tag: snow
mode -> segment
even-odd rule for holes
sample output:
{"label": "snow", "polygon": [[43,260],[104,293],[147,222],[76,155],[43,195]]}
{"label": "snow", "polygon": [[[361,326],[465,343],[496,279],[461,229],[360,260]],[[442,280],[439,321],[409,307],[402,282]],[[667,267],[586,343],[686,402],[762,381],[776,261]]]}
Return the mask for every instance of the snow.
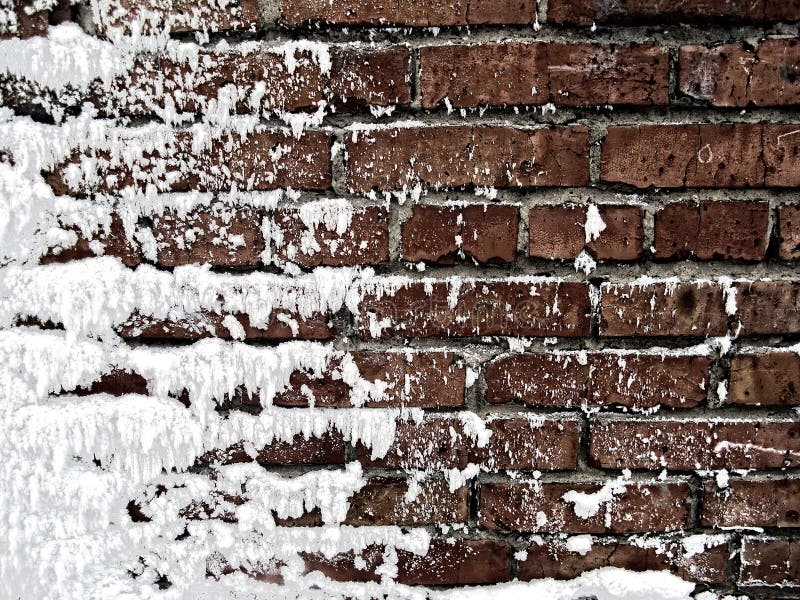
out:
{"label": "snow", "polygon": [[598,239],[607,226],[600,215],[598,207],[594,204],[590,204],[587,209],[586,221],[584,226],[585,234],[585,241],[587,244]]}

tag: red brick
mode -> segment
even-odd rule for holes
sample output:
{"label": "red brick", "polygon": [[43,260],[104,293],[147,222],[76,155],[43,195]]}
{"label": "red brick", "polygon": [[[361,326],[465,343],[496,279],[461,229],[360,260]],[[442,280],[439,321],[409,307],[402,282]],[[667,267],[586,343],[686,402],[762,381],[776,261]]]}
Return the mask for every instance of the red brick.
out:
{"label": "red brick", "polygon": [[549,0],[547,19],[549,23],[588,26],[595,22],[621,25],[670,24],[680,22],[696,24],[709,23],[717,23],[728,26],[732,24],[761,24],[800,20],[800,7],[784,0],[688,0],[676,3],[665,3],[660,0],[613,0],[609,2],[602,2],[598,0]]}
{"label": "red brick", "polygon": [[573,204],[552,206],[535,206],[529,210],[529,255],[533,257],[553,259],[574,259],[585,249],[594,257],[601,260],[636,260],[641,255],[643,239],[643,212],[639,207],[627,206],[597,205],[600,216],[606,226],[597,239],[586,242],[585,224],[587,220],[587,207]]}
{"label": "red brick", "polygon": [[646,354],[603,352],[589,355],[589,363],[592,369],[588,404],[598,406],[615,405],[640,409],[661,406],[672,408],[691,408],[702,404],[706,399],[711,359],[705,356],[658,354]]}
{"label": "red brick", "polygon": [[40,10],[29,14],[26,9],[31,8],[34,4],[34,0],[11,0],[10,5],[4,5],[4,9],[14,14],[16,22],[14,26],[10,23],[4,23],[0,29],[0,39],[4,39],[13,37],[26,38],[47,35],[49,10]]}
{"label": "red brick", "polygon": [[[191,130],[180,130],[163,142],[163,148],[146,153],[132,165],[120,160],[110,161],[106,150],[89,149],[83,156],[76,151],[69,160],[56,167],[52,173],[46,174],[46,179],[57,195],[84,194],[88,192],[115,194],[126,188],[143,190],[150,184],[155,184],[160,191],[184,192],[189,191],[229,191],[235,185],[241,190],[269,190],[288,187],[297,189],[324,190],[331,186],[330,148],[331,140],[330,134],[320,131],[305,131],[298,140],[286,131],[258,129],[243,137],[232,131],[212,140],[197,152],[193,148],[194,137]],[[98,185],[79,182],[76,189],[71,188],[66,175],[69,169],[97,162]],[[282,155],[278,161],[272,158],[280,147]],[[130,129],[131,135],[141,135]]]}
{"label": "red brick", "polygon": [[763,127],[763,162],[766,166],[765,187],[800,187],[800,128],[797,124],[765,125]]}
{"label": "red brick", "polygon": [[[689,187],[706,188],[738,188],[787,185],[796,160],[786,157],[769,159],[764,150],[767,140],[762,141],[762,132],[766,135],[766,126],[748,124],[729,125],[658,125],[609,127],[602,146],[601,179],[606,182],[627,184],[640,188],[656,187],[671,188]],[[765,178],[765,164],[776,171],[774,176]]]}
{"label": "red brick", "polygon": [[734,356],[731,360],[727,404],[757,406],[793,406],[800,405],[800,356],[794,352],[778,352],[763,354],[746,354]]}
{"label": "red brick", "polygon": [[138,33],[153,35],[161,33],[165,30],[172,32],[198,31],[211,32],[234,30],[248,30],[255,31],[259,25],[257,0],[231,0],[221,11],[218,3],[208,0],[111,0],[98,5],[95,15],[95,24],[99,35],[108,35],[110,29],[117,29],[119,33],[127,35]]}
{"label": "red brick", "polygon": [[117,215],[112,215],[108,229],[101,229],[94,235],[90,237],[83,235],[79,229],[71,227],[64,227],[69,231],[73,231],[77,236],[77,243],[73,246],[56,252],[52,249],[40,259],[40,264],[62,263],[97,256],[92,248],[92,242],[98,242],[103,245],[103,255],[119,258],[122,263],[130,267],[134,267],[141,263],[141,258],[139,248],[129,240],[121,220]]}
{"label": "red brick", "polygon": [[[218,101],[221,87],[235,84],[238,98],[232,110],[237,113],[249,113],[274,110],[295,111],[316,108],[321,102],[336,109],[352,109],[367,106],[407,105],[410,101],[410,85],[408,78],[409,50],[403,46],[367,51],[330,47],[330,71],[325,72],[310,51],[278,47],[245,53],[238,50],[204,51],[190,60],[182,60],[167,53],[137,57],[132,67],[106,84],[98,81],[92,88],[91,99],[105,114],[145,115],[168,107],[185,112],[205,112],[212,102]],[[289,52],[294,61],[290,71],[284,52]]]}
{"label": "red brick", "polygon": [[667,570],[687,581],[710,583],[723,583],[726,578],[728,551],[726,542],[689,556],[679,541],[661,540],[664,549],[641,547],[632,543],[595,541],[587,554],[570,551],[564,542],[554,541],[533,544],[527,548],[527,558],[519,564],[519,578],[524,581],[536,579],[551,578],[562,580],[573,579],[585,572],[604,567],[613,567],[639,572],[658,570]]}
{"label": "red brick", "polygon": [[345,460],[345,447],[342,434],[337,431],[327,431],[320,437],[313,437],[305,438],[300,434],[295,435],[291,442],[281,441],[275,441],[261,448],[247,448],[248,444],[244,442],[225,448],[218,449],[207,452],[198,459],[202,462],[228,464],[256,461],[260,463],[273,465],[290,464],[343,464]]}
{"label": "red brick", "polygon": [[680,91],[685,94],[709,102],[712,106],[725,107],[768,106],[790,106],[800,104],[800,85],[798,67],[800,60],[800,43],[795,39],[774,39],[762,41],[754,51],[746,48],[742,43],[721,45],[710,48],[694,45],[680,47]]}
{"label": "red brick", "polygon": [[443,480],[432,480],[420,482],[419,491],[413,500],[408,501],[404,498],[408,490],[408,483],[402,480],[374,478],[351,497],[349,509],[344,523],[348,525],[390,525],[405,526],[447,523],[466,522],[468,516],[467,495],[468,491],[465,486],[451,493],[448,483]]}
{"label": "red brick", "polygon": [[782,539],[778,538],[762,539],[748,536],[743,538],[741,552],[741,567],[739,577],[740,584],[747,585],[770,585],[786,587],[800,587],[800,539]]}
{"label": "red brick", "polygon": [[[365,407],[426,407],[430,408],[463,407],[466,373],[466,367],[453,353],[438,351],[402,351],[365,351],[352,353],[352,358],[359,371],[359,376],[370,383],[383,382],[385,399],[366,399]],[[304,385],[314,396],[316,406],[335,407],[351,406],[351,389],[342,379],[341,374],[334,375],[334,370],[339,369],[340,362],[331,364],[329,370],[319,379],[302,372],[295,372],[290,376],[290,388],[277,394],[272,403],[282,406],[308,406],[308,398],[303,389]]]}
{"label": "red brick", "polygon": [[[210,337],[231,338],[231,333],[223,323],[224,315],[209,312],[205,312],[177,319],[162,319],[136,313],[117,329],[120,336],[130,339],[144,339],[155,340],[159,339],[194,340]],[[280,340],[301,339],[330,339],[333,335],[333,330],[328,323],[328,315],[316,314],[307,318],[285,311],[278,310],[273,312],[265,328],[256,328],[250,325],[247,315],[233,314],[244,329],[246,339]],[[278,318],[279,315],[296,323],[296,331],[288,324]]]}
{"label": "red brick", "polygon": [[780,243],[778,253],[781,260],[797,260],[800,256],[800,205],[781,204],[778,210],[778,233]]}
{"label": "red brick", "polygon": [[95,394],[108,394],[114,396],[121,396],[127,394],[134,394],[149,395],[147,380],[138,373],[116,369],[112,371],[104,374],[98,378],[88,387],[80,387],[75,389],[72,394],[80,396]]}
{"label": "red brick", "polygon": [[420,49],[422,108],[434,108],[447,98],[453,108],[469,108],[481,105],[539,105],[551,102],[560,105],[664,105],[668,103],[669,55],[656,45],[622,45],[531,43],[508,42],[497,44],[428,46]]}
{"label": "red brick", "polygon": [[696,406],[705,400],[710,361],[704,356],[680,356],[608,352],[588,354],[585,360],[577,353],[553,354],[514,354],[495,359],[487,364],[485,376],[487,386],[486,399],[488,403],[517,402],[533,406],[576,407],[585,403],[592,406],[608,406],[615,405],[641,409],[662,406],[677,408],[688,408]]}
{"label": "red brick", "polygon": [[793,281],[754,281],[752,282],[738,282],[734,284],[738,311],[737,315],[742,327],[740,334],[745,335],[787,334],[800,332],[800,284]]}
{"label": "red brick", "polygon": [[193,213],[183,217],[175,213],[169,212],[152,215],[152,230],[156,245],[156,263],[168,267],[197,263],[206,263],[216,266],[239,267],[249,267],[262,265],[261,253],[266,249],[261,227],[262,216],[255,210],[231,210],[207,211]]}
{"label": "red brick", "polygon": [[434,0],[422,3],[414,0],[343,0],[333,3],[326,0],[281,0],[281,14],[283,23],[290,28],[313,22],[343,25],[404,26],[418,27],[497,24],[530,24],[536,21],[536,0]]}
{"label": "red brick", "polygon": [[364,193],[374,190],[400,190],[421,185],[427,188],[453,188],[465,186],[522,187],[580,186],[589,184],[588,133],[586,127],[523,129],[495,126],[430,126],[353,131],[346,141],[348,155],[347,182],[352,191]]}
{"label": "red brick", "polygon": [[682,282],[655,282],[651,283],[616,284],[604,283],[602,287],[600,335],[613,337],[630,336],[688,336],[698,337],[726,335],[728,329],[724,295],[721,286],[712,283]]}
{"label": "red brick", "polygon": [[479,526],[486,529],[531,532],[602,533],[624,533],[677,530],[687,527],[689,513],[688,488],[687,483],[641,484],[630,484],[622,493],[615,495],[610,503],[604,503],[596,514],[585,519],[577,516],[574,511],[574,504],[563,499],[563,495],[572,490],[582,493],[594,493],[601,489],[601,484],[577,483],[545,483],[533,484],[485,483],[481,489]]}
{"label": "red brick", "polygon": [[302,267],[375,265],[389,260],[389,216],[386,208],[373,206],[359,208],[351,207],[350,221],[344,230],[340,232],[338,221],[333,223],[331,228],[323,222],[315,223],[313,217],[307,224],[304,218],[303,206],[295,208],[276,209],[270,224],[274,246],[274,256],[281,262],[292,262]]}
{"label": "red brick", "polygon": [[463,469],[470,463],[480,465],[485,469],[491,471],[503,469],[526,470],[564,470],[576,468],[580,431],[579,422],[573,419],[544,419],[540,422],[531,419],[514,417],[487,419],[486,428],[493,433],[485,446],[481,447],[465,431],[463,423],[460,419],[432,418],[421,424],[410,422],[398,422],[396,437],[386,456],[372,461],[368,448],[358,446],[359,460],[366,466],[390,467],[408,469]]}
{"label": "red brick", "polygon": [[670,470],[751,469],[793,467],[800,466],[800,424],[787,421],[751,420],[702,420],[611,418],[595,420],[590,425],[589,455],[593,465],[607,469],[642,469],[655,470],[666,468]]}
{"label": "red brick", "polygon": [[[496,583],[508,580],[510,575],[510,561],[511,547],[504,543],[492,540],[447,540],[433,539],[425,555],[417,555],[401,549],[397,549],[397,583],[412,585],[470,585]],[[339,554],[330,559],[321,554],[305,555],[306,572],[318,571],[334,581],[380,581],[380,576],[375,570],[383,564],[383,548],[376,546],[371,546],[358,554],[360,566],[356,567],[355,552]]]}
{"label": "red brick", "polygon": [[513,261],[516,255],[519,218],[518,208],[514,206],[481,204],[457,206],[417,205],[412,206],[412,216],[402,224],[402,259],[411,262],[426,261],[441,264],[452,264],[463,259],[469,259],[478,263],[500,263]]}
{"label": "red brick", "polygon": [[702,521],[703,526],[722,527],[796,527],[800,524],[800,479],[794,478],[782,479],[750,479],[730,481],[727,488],[719,489],[714,481],[706,482],[703,490]]}
{"label": "red brick", "polygon": [[357,318],[358,331],[362,337],[386,338],[399,336],[410,337],[426,337],[441,336],[454,337],[495,335],[579,337],[589,335],[590,304],[587,286],[582,283],[541,281],[534,279],[527,282],[511,280],[399,280],[376,278],[360,285]]}
{"label": "red brick", "polygon": [[655,214],[655,257],[659,259],[682,259],[693,257],[702,260],[713,260],[718,259],[756,261],[765,259],[769,235],[769,202],[677,202],[669,204]]}

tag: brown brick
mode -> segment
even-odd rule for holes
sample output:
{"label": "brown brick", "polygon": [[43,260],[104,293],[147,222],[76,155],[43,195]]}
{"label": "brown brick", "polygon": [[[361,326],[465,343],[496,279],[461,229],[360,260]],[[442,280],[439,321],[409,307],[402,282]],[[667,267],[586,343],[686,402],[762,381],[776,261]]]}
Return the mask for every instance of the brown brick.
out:
{"label": "brown brick", "polygon": [[665,105],[668,101],[669,62],[667,53],[656,45],[622,45],[535,43],[508,42],[497,44],[428,46],[420,49],[422,106],[433,109],[447,98],[453,108],[469,108],[481,105],[539,105],[552,102],[561,105]]}
{"label": "brown brick", "polygon": [[[366,399],[365,407],[426,407],[430,408],[463,407],[466,373],[465,365],[452,353],[439,351],[402,351],[365,351],[352,353],[352,358],[359,371],[359,376],[370,383],[383,382],[385,399]],[[342,380],[341,374],[332,371],[339,368],[341,361],[333,363],[320,379],[306,373],[296,372],[291,375],[289,388],[277,394],[272,403],[282,406],[307,406],[309,401],[303,386],[313,393],[316,406],[333,407],[351,407],[351,387]]]}
{"label": "brown brick", "polygon": [[761,42],[755,51],[746,49],[743,43],[721,45],[710,48],[694,45],[680,47],[680,91],[692,97],[708,101],[713,106],[725,107],[768,106],[790,106],[800,104],[800,85],[798,67],[800,60],[800,43],[795,39],[772,39]]}
{"label": "brown brick", "polygon": [[566,24],[588,26],[595,22],[619,25],[671,24],[680,22],[693,24],[718,23],[723,25],[740,24],[764,24],[782,21],[791,21],[800,20],[800,7],[784,0],[689,0],[673,3],[665,3],[660,0],[551,0],[548,5],[547,22],[561,25]]}
{"label": "brown brick", "polygon": [[580,337],[588,335],[590,306],[587,286],[580,283],[531,279],[527,282],[516,280],[400,280],[376,278],[360,285],[357,318],[358,331],[362,337],[385,338],[398,336],[413,337],[447,336],[454,337],[495,335]]}
{"label": "brown brick", "polygon": [[130,35],[135,32],[150,35],[158,34],[164,31],[177,32],[195,31],[214,32],[233,30],[248,30],[255,31],[259,25],[257,0],[231,0],[222,11],[217,2],[206,0],[111,0],[98,5],[94,17],[99,35],[107,35],[110,29],[118,29],[119,33]]}
{"label": "brown brick", "polygon": [[497,24],[530,24],[536,21],[536,4],[535,0],[446,0],[434,0],[422,3],[414,0],[398,0],[389,2],[385,0],[343,0],[333,3],[326,0],[281,0],[281,14],[283,23],[291,28],[312,22],[318,22],[341,25],[404,26],[418,27]]}
{"label": "brown brick", "polygon": [[461,419],[433,418],[422,424],[411,422],[398,422],[396,437],[386,456],[372,461],[368,448],[358,445],[358,458],[364,465],[410,469],[464,469],[470,462],[491,471],[503,469],[528,470],[564,470],[576,468],[580,431],[579,423],[573,419],[545,419],[541,421],[515,417],[501,418],[487,419],[486,426],[492,434],[485,446],[481,447],[465,431]]}
{"label": "brown brick", "polygon": [[[661,125],[609,127],[602,146],[601,179],[606,182],[627,184],[640,188],[656,187],[671,188],[689,187],[706,188],[737,188],[790,185],[795,159],[784,155],[769,158],[762,150],[767,144],[767,140],[762,141],[762,131],[766,135],[766,127],[750,124],[729,125]],[[765,165],[775,170],[775,175],[765,178]],[[786,143],[781,143],[775,152],[786,151]],[[774,146],[780,142],[771,138]]]}
{"label": "brown brick", "polygon": [[114,396],[120,396],[128,394],[134,394],[149,395],[147,380],[138,373],[116,369],[112,371],[104,374],[98,378],[88,387],[79,387],[70,393],[80,396],[95,394],[108,394]]}
{"label": "brown brick", "polygon": [[271,465],[294,464],[343,464],[345,460],[345,447],[342,434],[337,431],[327,431],[322,436],[305,438],[302,434],[296,434],[291,442],[281,441],[275,441],[259,449],[253,448],[247,449],[245,444],[241,443],[225,448],[218,449],[207,452],[198,459],[202,462],[228,464],[257,461],[257,462]]}
{"label": "brown brick", "polygon": [[451,493],[447,482],[442,480],[425,481],[419,484],[419,491],[413,500],[408,501],[404,498],[408,490],[408,484],[403,480],[375,478],[371,480],[358,492],[351,497],[349,509],[344,523],[348,525],[392,525],[405,526],[447,523],[466,522],[468,515],[467,497],[468,491],[466,486]]}
{"label": "brown brick", "polygon": [[791,334],[800,332],[800,283],[792,281],[755,281],[751,282],[738,282],[734,284],[738,311],[737,315],[742,327],[741,334],[748,335]]}
{"label": "brown brick", "polygon": [[27,9],[34,7],[34,0],[11,0],[11,2],[4,5],[4,9],[15,16],[16,23],[10,22],[5,22],[0,25],[0,39],[4,39],[13,37],[26,38],[47,35],[49,10],[40,10],[29,14]]}
{"label": "brown brick", "polygon": [[[164,142],[163,150],[148,151],[132,165],[121,160],[109,161],[108,153],[102,150],[90,149],[83,155],[77,152],[67,161],[57,167],[45,177],[57,195],[84,194],[88,192],[115,194],[126,188],[143,190],[150,184],[155,184],[160,191],[184,192],[189,191],[229,191],[234,184],[241,190],[269,190],[288,187],[297,189],[324,190],[331,186],[330,148],[331,135],[321,131],[305,131],[298,140],[286,131],[258,129],[243,137],[232,131],[212,140],[197,152],[193,148],[194,137],[191,130],[180,130]],[[79,182],[75,190],[67,183],[67,171],[79,165],[96,163],[98,180],[97,186]],[[280,160],[272,158],[280,147]]]}
{"label": "brown brick", "polygon": [[603,352],[589,355],[589,364],[592,368],[589,395],[589,404],[598,406],[615,405],[640,409],[661,406],[672,408],[691,408],[705,402],[709,380],[710,359],[705,356]]}
{"label": "brown brick", "polygon": [[693,257],[702,260],[713,260],[718,259],[756,261],[763,260],[766,252],[769,234],[769,202],[676,202],[667,205],[655,214],[655,257],[661,259],[682,259]]}
{"label": "brown brick", "polygon": [[375,265],[389,260],[389,217],[387,208],[375,206],[357,208],[353,207],[349,223],[344,230],[340,230],[338,222],[331,223],[331,227],[324,222],[316,223],[312,217],[308,223],[304,219],[303,206],[296,208],[277,209],[273,215],[270,226],[274,243],[274,256],[281,262],[292,262],[302,267]]}
{"label": "brown brick", "polygon": [[643,212],[639,207],[627,206],[597,205],[600,217],[606,226],[597,239],[586,242],[585,224],[587,220],[587,207],[573,204],[552,206],[535,206],[529,210],[529,255],[533,257],[553,259],[574,259],[586,248],[593,257],[602,260],[636,260],[641,255],[643,238]]}
{"label": "brown brick", "polygon": [[765,187],[800,187],[800,128],[797,124],[765,125],[763,127],[763,162],[766,166]]}
{"label": "brown brick", "polygon": [[485,377],[487,386],[486,399],[488,403],[518,402],[532,406],[577,407],[585,403],[592,406],[608,406],[615,405],[636,408],[651,408],[657,406],[688,408],[696,406],[705,400],[710,360],[706,357],[604,352],[589,354],[583,359],[579,353],[549,354],[513,354],[499,358],[487,363]]}
{"label": "brown brick", "polygon": [[[504,543],[492,540],[450,540],[432,539],[425,555],[417,555],[401,549],[397,549],[397,583],[412,585],[469,585],[495,583],[509,580],[511,547]],[[319,571],[335,581],[380,581],[380,576],[375,570],[383,564],[383,548],[373,545],[358,554],[360,566],[356,567],[355,552],[339,554],[330,559],[321,554],[305,554],[306,572]]]}
{"label": "brown brick", "polygon": [[347,181],[352,191],[364,193],[374,190],[400,190],[421,185],[427,188],[455,188],[465,186],[522,187],[580,186],[588,184],[588,130],[584,127],[523,129],[495,126],[431,126],[353,131],[346,141],[348,154]]}
{"label": "brown brick", "polygon": [[593,465],[609,469],[641,469],[656,470],[664,468],[671,470],[750,469],[793,467],[800,466],[800,424],[787,421],[751,420],[726,421],[721,419],[704,420],[606,418],[594,420],[590,426],[589,455]]}
{"label": "brown brick", "polygon": [[625,533],[678,530],[686,527],[689,515],[688,488],[687,483],[641,484],[631,483],[609,503],[604,503],[596,514],[585,519],[577,516],[574,511],[574,504],[565,500],[562,496],[572,490],[581,493],[591,494],[600,490],[601,484],[575,483],[550,483],[528,484],[506,483],[486,483],[481,488],[479,527],[488,529],[533,532],[599,533]]}
{"label": "brown brick", "polygon": [[763,354],[746,354],[734,356],[731,360],[727,404],[758,406],[791,406],[800,405],[800,356],[794,352],[778,352]]}
{"label": "brown brick", "polygon": [[588,553],[584,554],[568,550],[564,542],[554,541],[533,544],[527,548],[527,558],[519,564],[519,578],[524,581],[536,579],[551,578],[562,580],[573,579],[585,572],[604,567],[613,567],[639,572],[658,570],[667,570],[688,581],[708,583],[723,583],[726,578],[728,554],[727,542],[707,549],[697,554],[688,555],[679,541],[662,540],[663,550],[651,547],[641,547],[631,543],[594,541]]}
{"label": "brown brick", "polygon": [[513,261],[516,255],[519,212],[516,206],[481,204],[458,206],[418,205],[412,206],[412,216],[402,224],[402,259],[411,262],[426,261],[441,264],[452,264],[463,259],[470,259],[478,263],[500,263]]}
{"label": "brown brick", "polygon": [[778,232],[780,244],[778,253],[781,260],[797,260],[800,256],[800,205],[781,204],[778,210]]}
{"label": "brown brick", "polygon": [[772,585],[786,587],[800,587],[800,539],[782,539],[778,538],[762,539],[748,536],[743,538],[741,552],[741,568],[739,576],[739,582],[744,585]]}
{"label": "brown brick", "polygon": [[[169,106],[184,112],[203,112],[219,98],[221,88],[227,85],[236,85],[238,97],[232,110],[237,113],[249,113],[274,110],[295,111],[316,108],[322,102],[335,109],[346,110],[367,106],[407,105],[410,101],[410,85],[408,78],[409,50],[403,46],[368,51],[354,50],[333,46],[329,48],[331,67],[326,72],[310,51],[277,46],[257,51],[243,52],[238,50],[204,51],[190,60],[178,58],[167,53],[137,56],[132,67],[107,83],[95,82],[91,92],[91,99],[105,114],[145,115]],[[293,57],[291,68],[287,66],[286,51]]]}
{"label": "brown brick", "polygon": [[261,227],[262,216],[256,210],[232,210],[207,211],[192,213],[184,217],[172,212],[152,215],[152,230],[156,245],[156,263],[169,267],[197,263],[206,263],[216,266],[239,267],[249,267],[262,265],[261,253],[266,249]]}
{"label": "brown brick", "polygon": [[688,336],[699,337],[725,335],[728,330],[724,296],[721,286],[712,283],[684,282],[655,282],[651,283],[616,284],[604,283],[602,287],[600,335],[613,337],[628,336]]}
{"label": "brown brick", "polygon": [[92,248],[91,242],[98,242],[104,246],[103,255],[119,258],[122,263],[130,267],[137,266],[141,261],[140,251],[137,245],[131,242],[128,238],[121,219],[116,215],[112,215],[108,228],[99,230],[94,236],[88,237],[84,236],[78,228],[64,227],[69,231],[75,232],[77,236],[77,243],[70,248],[63,249],[56,253],[52,249],[40,259],[40,264],[62,263],[97,256]]}
{"label": "brown brick", "polygon": [[[134,314],[123,324],[117,328],[118,335],[128,339],[142,339],[155,340],[159,339],[194,340],[210,337],[231,338],[231,333],[223,323],[224,315],[208,312],[205,312],[175,319],[160,319],[148,315]],[[273,312],[265,328],[257,328],[250,325],[249,319],[246,315],[234,314],[244,329],[246,339],[280,340],[301,339],[330,339],[334,333],[328,322],[328,315],[316,314],[307,318],[285,311],[279,310]],[[296,330],[284,320],[279,320],[278,315],[296,324]]]}
{"label": "brown brick", "polygon": [[730,481],[727,488],[719,489],[714,481],[706,482],[703,490],[702,524],[706,526],[721,527],[796,527],[800,524],[800,479],[794,478],[782,479],[753,479]]}

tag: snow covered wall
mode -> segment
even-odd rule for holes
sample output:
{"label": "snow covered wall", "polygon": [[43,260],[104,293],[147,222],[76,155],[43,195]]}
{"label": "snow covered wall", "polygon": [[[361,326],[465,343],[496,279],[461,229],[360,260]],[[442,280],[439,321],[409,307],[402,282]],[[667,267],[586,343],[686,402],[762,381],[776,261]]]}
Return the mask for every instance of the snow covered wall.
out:
{"label": "snow covered wall", "polygon": [[800,597],[800,161],[800,2],[770,0],[0,0],[0,599],[355,599],[687,599]]}

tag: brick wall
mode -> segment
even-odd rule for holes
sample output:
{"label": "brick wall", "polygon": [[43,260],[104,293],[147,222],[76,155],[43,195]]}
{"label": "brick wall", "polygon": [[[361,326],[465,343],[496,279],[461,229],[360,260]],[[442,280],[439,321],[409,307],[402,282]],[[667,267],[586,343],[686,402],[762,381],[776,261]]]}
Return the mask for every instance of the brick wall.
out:
{"label": "brick wall", "polygon": [[[19,242],[2,257],[0,325],[7,336],[6,381],[41,403],[73,402],[70,419],[107,402],[109,413],[72,453],[99,471],[133,476],[116,464],[155,461],[98,519],[172,540],[168,551],[146,535],[116,584],[164,591],[229,580],[237,587],[309,581],[349,595],[386,593],[389,580],[413,586],[449,586],[573,578],[602,567],[670,572],[700,591],[756,598],[800,597],[800,284],[796,262],[800,255],[800,3],[793,0],[398,0],[195,0],[98,0],[91,4],[6,2],[0,56],[0,159],[25,185],[0,184]],[[172,411],[155,450],[97,437],[127,402],[130,422]],[[333,526],[365,535],[357,548],[308,541]],[[432,538],[420,552],[392,537],[419,532]],[[189,450],[173,448],[191,427],[199,442]],[[278,506],[278,496],[304,493],[305,503]],[[205,530],[217,524],[228,533],[227,547]],[[67,576],[55,587],[69,597],[78,590]],[[63,57],[106,64],[86,70]],[[201,566],[181,571],[190,552]],[[109,582],[89,580],[94,594]]]}

